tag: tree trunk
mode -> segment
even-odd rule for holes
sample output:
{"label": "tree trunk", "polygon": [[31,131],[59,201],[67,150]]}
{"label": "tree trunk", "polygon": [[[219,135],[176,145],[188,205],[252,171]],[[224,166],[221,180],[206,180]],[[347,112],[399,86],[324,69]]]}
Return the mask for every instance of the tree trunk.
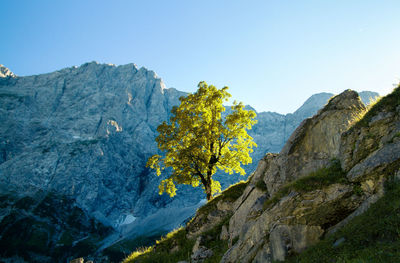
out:
{"label": "tree trunk", "polygon": [[210,201],[212,198],[211,183],[209,180],[205,186],[205,190],[207,198],[207,201]]}

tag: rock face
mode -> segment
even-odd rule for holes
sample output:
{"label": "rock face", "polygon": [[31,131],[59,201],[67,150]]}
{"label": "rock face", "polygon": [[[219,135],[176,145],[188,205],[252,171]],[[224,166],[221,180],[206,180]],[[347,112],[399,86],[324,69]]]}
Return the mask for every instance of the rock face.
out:
{"label": "rock face", "polygon": [[[194,190],[189,187],[181,187],[176,197],[159,196],[155,190],[161,179],[145,168],[146,159],[157,151],[155,140],[157,125],[169,118],[171,109],[185,93],[172,89],[166,89],[162,81],[155,73],[144,68],[138,68],[133,64],[119,66],[100,64],[93,62],[47,74],[24,77],[18,77],[5,67],[0,66],[0,160],[0,194],[6,197],[11,195],[17,201],[25,197],[33,198],[37,206],[42,200],[36,198],[37,194],[53,192],[70,200],[89,217],[120,232],[107,239],[103,248],[124,237],[160,233],[174,228],[192,215],[203,197],[201,189]],[[304,118],[311,116],[326,103],[331,94],[322,93],[312,96],[296,113],[284,115],[270,112],[258,114],[258,124],[249,132],[259,146],[253,155],[253,164],[245,168],[248,174],[254,170],[257,162],[268,152],[278,152],[292,132]],[[308,160],[317,155],[321,157],[311,167],[322,166],[334,154],[328,149],[310,154]],[[313,138],[305,136],[297,145],[298,149],[288,150],[296,152],[291,163],[307,162],[297,155]],[[227,186],[244,177],[222,177],[222,186]],[[316,120],[301,126],[305,133],[320,122]],[[289,174],[280,170],[279,184],[290,178]],[[0,221],[10,215],[10,210],[2,209],[0,215]],[[320,134],[332,127],[320,126]],[[327,147],[337,141],[337,135],[334,142],[327,141]],[[252,191],[251,198],[259,198]],[[303,172],[309,171],[310,167],[305,166]],[[342,129],[340,125],[332,128]]]}
{"label": "rock face", "polygon": [[[126,226],[149,216],[167,206],[181,208],[181,216],[160,222],[152,228],[169,230],[190,216],[196,208],[200,198],[188,196],[171,200],[165,196],[159,196],[155,190],[161,178],[151,175],[144,165],[148,157],[158,151],[154,140],[157,126],[169,117],[170,108],[178,103],[178,98],[186,94],[173,89],[166,89],[162,81],[153,72],[143,68],[139,69],[132,64],[122,66],[102,65],[95,63],[88,63],[78,67],[68,68],[49,74],[25,77],[16,77],[5,70],[7,77],[0,78],[0,133],[2,139],[0,143],[0,192],[2,196],[14,196],[18,199],[30,197],[39,204],[41,200],[35,198],[38,192],[53,192],[66,197],[90,216],[120,231]],[[4,220],[9,214],[9,210],[2,210],[0,220]]]}
{"label": "rock face", "polygon": [[308,174],[327,165],[330,160],[338,156],[340,143],[340,135],[349,128],[349,126],[357,115],[366,110],[357,93],[353,91],[348,90],[331,99],[328,104],[313,117],[304,120],[291,136],[278,156],[269,165],[269,169],[265,171],[264,181],[268,188],[269,194],[274,194],[279,188],[283,184],[294,179]]}
{"label": "rock face", "polygon": [[76,68],[68,68],[53,73],[29,77],[1,79],[1,121],[0,134],[2,134],[0,168],[0,185],[4,191],[25,192],[28,196],[39,190],[50,190],[74,198],[79,206],[105,223],[114,226],[134,220],[135,217],[148,215],[164,205],[163,200],[157,193],[151,194],[147,186],[157,183],[158,178],[151,176],[144,166],[145,159],[157,151],[154,140],[156,127],[164,120],[168,119],[170,109],[184,93],[171,89],[165,89],[164,84],[154,73],[143,68],[139,69],[133,64],[118,67],[93,63],[88,63]]}
{"label": "rock face", "polygon": [[[384,98],[378,107],[373,108],[362,121],[349,130],[352,118],[365,110],[356,93],[351,91],[346,91],[330,100],[328,104],[312,118],[304,121],[291,136],[279,155],[267,155],[259,164],[257,171],[251,179],[248,188],[238,200],[244,205],[237,208],[230,220],[229,231],[231,239],[238,238],[237,242],[223,255],[222,262],[262,262],[283,261],[288,255],[300,252],[318,241],[324,233],[332,233],[347,223],[350,219],[366,210],[370,204],[377,201],[383,194],[383,180],[396,175],[400,168],[399,142],[400,114],[399,87],[391,99]],[[283,189],[283,185],[305,175],[311,171],[325,166],[330,158],[339,158],[348,181],[327,185],[310,191],[290,191],[284,196],[275,194]],[[261,212],[254,213],[255,200],[269,193],[269,199],[279,196],[275,202],[270,202]],[[258,180],[264,180],[268,191],[249,194]]]}

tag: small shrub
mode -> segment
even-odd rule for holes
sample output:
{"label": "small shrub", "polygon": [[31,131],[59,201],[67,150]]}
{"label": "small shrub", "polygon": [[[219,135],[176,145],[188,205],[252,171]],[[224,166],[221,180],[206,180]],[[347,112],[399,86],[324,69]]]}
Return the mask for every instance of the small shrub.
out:
{"label": "small shrub", "polygon": [[266,192],[268,190],[266,185],[264,181],[261,179],[256,182],[255,187],[262,191]]}

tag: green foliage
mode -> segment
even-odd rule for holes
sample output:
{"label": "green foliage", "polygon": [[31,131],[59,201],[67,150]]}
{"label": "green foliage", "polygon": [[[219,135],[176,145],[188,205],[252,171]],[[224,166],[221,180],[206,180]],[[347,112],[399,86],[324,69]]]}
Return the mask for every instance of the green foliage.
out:
{"label": "green foliage", "polygon": [[246,131],[256,123],[254,119],[256,115],[254,111],[245,110],[243,104],[235,102],[231,113],[222,119],[222,112],[226,111],[222,103],[228,101],[230,95],[227,91],[228,87],[218,89],[212,85],[208,86],[205,82],[200,82],[196,93],[180,98],[181,106],[172,108],[172,116],[169,124],[163,122],[157,129],[159,135],[156,139],[159,149],[165,153],[165,158],[155,154],[147,161],[147,166],[156,170],[158,176],[162,170],[169,167],[173,169],[173,173],[159,184],[160,195],[165,192],[172,196],[176,195],[176,184],[185,184],[196,187],[202,184],[205,190],[208,201],[215,194],[221,191],[220,183],[212,178],[218,169],[230,174],[235,173],[246,174],[240,164],[249,164],[252,160],[249,154],[256,145]]}
{"label": "green foliage", "polygon": [[399,84],[390,94],[386,96],[381,99],[370,108],[368,112],[357,122],[350,129],[354,129],[362,127],[366,127],[373,117],[380,112],[385,111],[391,112],[395,112],[396,111],[396,107],[400,105],[400,86]]}
{"label": "green foliage", "polygon": [[[287,262],[383,262],[398,262],[400,258],[400,181],[392,181],[386,184],[386,192],[384,197],[374,204],[363,214],[355,218],[347,225],[333,235],[326,238],[299,255],[295,255],[287,260]],[[344,238],[345,241],[335,246],[333,245],[339,238]]]}
{"label": "green foliage", "polygon": [[270,198],[265,201],[263,205],[264,210],[274,205],[281,199],[286,196],[292,191],[303,193],[311,191],[322,188],[335,183],[348,183],[347,179],[344,172],[341,168],[340,162],[337,160],[332,160],[331,164],[327,167],[323,168],[311,173],[307,176],[298,179],[294,181],[289,183],[284,186]]}

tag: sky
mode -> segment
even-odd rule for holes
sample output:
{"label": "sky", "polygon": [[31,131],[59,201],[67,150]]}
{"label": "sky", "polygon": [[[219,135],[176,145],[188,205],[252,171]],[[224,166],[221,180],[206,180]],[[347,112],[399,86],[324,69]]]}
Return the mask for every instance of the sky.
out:
{"label": "sky", "polygon": [[273,1],[205,0],[199,1],[167,0],[112,0],[67,0],[0,0],[0,15],[2,23],[2,31],[0,39],[0,63],[19,76],[46,73],[92,61],[120,65],[131,63],[155,71],[167,86],[194,93],[200,80],[219,87],[228,86],[233,98],[254,107],[258,111],[293,112],[302,105],[307,98],[316,93],[323,92],[339,93],[346,89],[375,91],[383,95],[389,93],[400,80],[400,0],[325,0]]}

